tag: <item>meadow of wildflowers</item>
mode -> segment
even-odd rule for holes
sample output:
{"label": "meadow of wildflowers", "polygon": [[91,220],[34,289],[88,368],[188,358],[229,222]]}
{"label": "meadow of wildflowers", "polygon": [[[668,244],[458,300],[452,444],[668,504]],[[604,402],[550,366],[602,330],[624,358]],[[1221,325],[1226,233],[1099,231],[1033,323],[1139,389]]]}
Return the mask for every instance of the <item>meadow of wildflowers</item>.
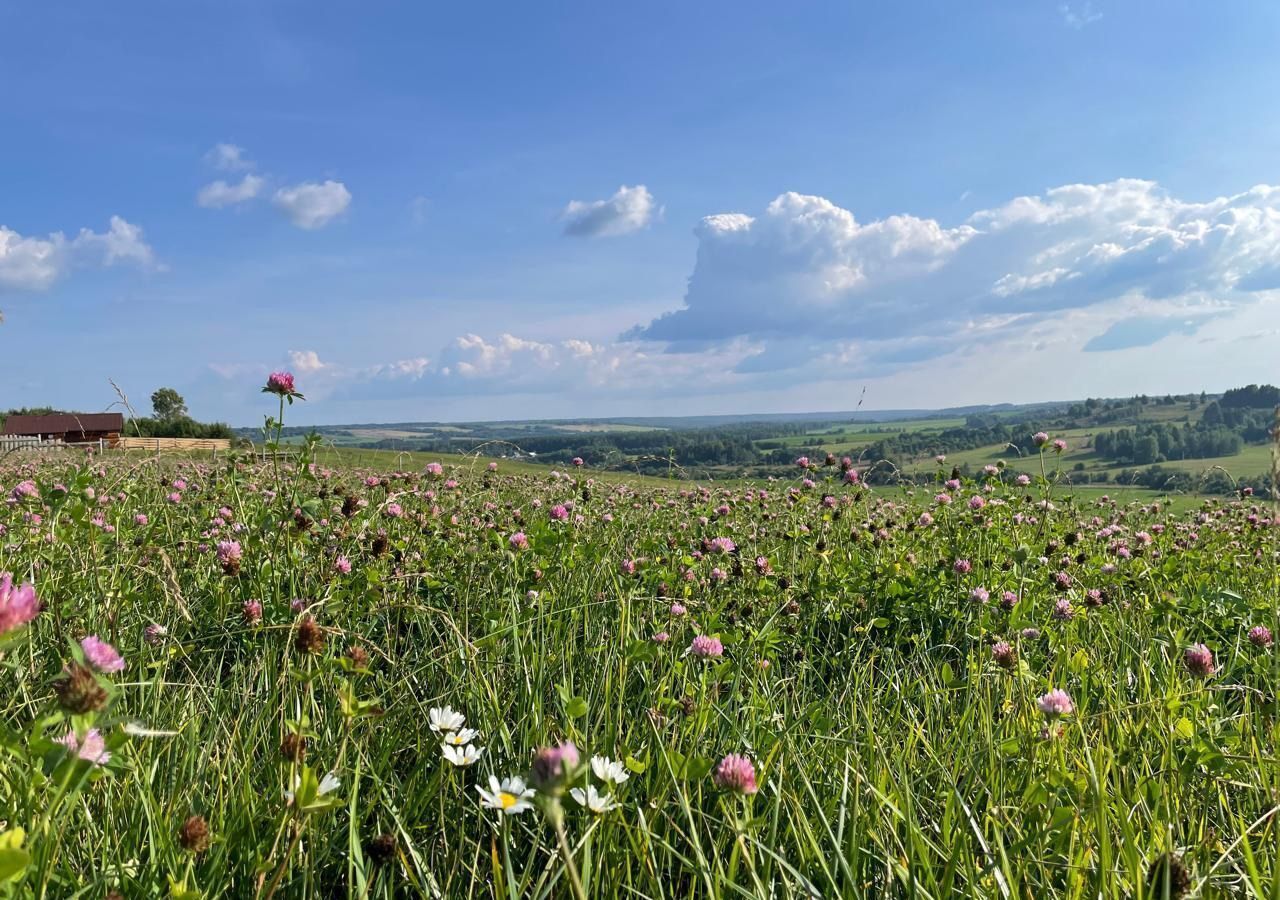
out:
{"label": "meadow of wildflowers", "polygon": [[565,473],[507,474],[498,465],[330,468],[315,462],[313,444],[287,451],[277,443],[286,406],[301,398],[289,373],[273,373],[264,390],[280,398],[263,436],[272,454],[207,460],[11,454],[0,463],[0,670],[5,708],[0,741],[0,894],[24,897],[1049,897],[1280,896],[1276,629],[1280,602],[1276,510],[1258,498],[1206,502],[1189,511],[1057,496],[1053,485],[990,468],[969,482],[940,467],[935,490],[883,496],[861,484],[854,466],[803,459],[792,482],[719,486],[598,479],[582,464]]}

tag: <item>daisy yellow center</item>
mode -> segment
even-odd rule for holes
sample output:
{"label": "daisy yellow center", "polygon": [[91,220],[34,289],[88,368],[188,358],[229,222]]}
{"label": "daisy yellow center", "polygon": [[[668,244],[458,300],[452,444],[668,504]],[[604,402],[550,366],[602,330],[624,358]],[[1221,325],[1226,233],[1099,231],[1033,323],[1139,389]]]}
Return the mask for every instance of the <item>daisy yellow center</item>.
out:
{"label": "daisy yellow center", "polygon": [[514,794],[506,792],[500,792],[498,796],[499,803],[504,810],[512,807],[518,802],[518,798]]}

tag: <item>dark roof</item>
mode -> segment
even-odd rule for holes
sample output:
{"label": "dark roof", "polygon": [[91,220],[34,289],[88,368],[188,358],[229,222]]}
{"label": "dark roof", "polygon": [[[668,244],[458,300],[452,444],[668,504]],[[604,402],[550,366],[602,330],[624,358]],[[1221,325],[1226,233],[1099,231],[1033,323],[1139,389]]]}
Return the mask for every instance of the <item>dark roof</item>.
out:
{"label": "dark roof", "polygon": [[11,415],[6,418],[3,433],[14,435],[28,435],[96,432],[121,432],[123,428],[123,415],[119,413],[72,413],[74,414],[28,415]]}

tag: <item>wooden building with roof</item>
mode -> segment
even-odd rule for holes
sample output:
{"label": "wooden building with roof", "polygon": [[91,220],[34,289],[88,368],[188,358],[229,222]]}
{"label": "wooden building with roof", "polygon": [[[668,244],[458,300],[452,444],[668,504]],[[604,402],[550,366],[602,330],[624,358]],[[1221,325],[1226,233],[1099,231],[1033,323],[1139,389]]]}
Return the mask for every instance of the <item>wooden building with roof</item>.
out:
{"label": "wooden building with roof", "polygon": [[123,414],[116,412],[102,413],[59,413],[44,415],[10,415],[4,420],[3,435],[36,437],[41,440],[68,443],[95,443],[102,441],[113,447],[119,442],[124,425]]}

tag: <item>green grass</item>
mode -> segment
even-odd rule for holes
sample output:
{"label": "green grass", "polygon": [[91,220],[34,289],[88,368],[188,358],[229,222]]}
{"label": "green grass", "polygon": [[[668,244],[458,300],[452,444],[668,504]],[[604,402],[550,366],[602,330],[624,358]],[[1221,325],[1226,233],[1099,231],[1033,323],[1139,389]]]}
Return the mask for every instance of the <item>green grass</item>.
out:
{"label": "green grass", "polygon": [[[1205,474],[1218,467],[1237,477],[1253,477],[1272,470],[1272,449],[1270,444],[1248,444],[1238,454],[1226,457],[1162,461],[1159,465],[1168,469],[1187,472],[1197,476]],[[1105,472],[1112,476],[1141,467],[1118,465],[1100,457],[1091,449],[1091,439],[1098,429],[1081,428],[1056,432],[1054,436],[1068,441],[1068,450],[1060,455],[1054,454],[1049,461],[1050,465],[1071,473],[1077,464],[1083,464],[1086,473]],[[969,450],[946,453],[947,466],[968,466],[972,471],[1001,460],[1019,469],[1033,471],[1038,468],[1037,455],[1034,448],[1025,448],[1022,458],[1006,455],[1006,444],[993,444]],[[913,472],[927,472],[938,468],[932,457],[910,460],[905,470]]]}
{"label": "green grass", "polygon": [[[449,467],[460,476],[474,477],[486,472],[490,463],[496,463],[498,471],[504,474],[546,478],[554,471],[565,473],[574,467],[562,464],[558,465],[507,459],[495,459],[476,455],[383,450],[343,447],[322,447],[316,454],[317,461],[327,466],[338,468],[362,467],[384,472],[408,471],[421,472],[427,463],[437,462]],[[604,483],[635,483],[647,485],[671,485],[672,479],[631,473],[624,471],[593,472],[592,477]]]}
{"label": "green grass", "polygon": [[[208,459],[107,458],[77,470],[69,457],[5,461],[0,484],[34,478],[39,495],[0,507],[0,568],[32,582],[45,607],[30,626],[9,634],[0,675],[6,701],[0,760],[0,875],[19,869],[4,893],[45,897],[440,897],[1146,897],[1153,860],[1174,852],[1203,896],[1280,896],[1277,822],[1280,659],[1245,638],[1254,623],[1280,630],[1276,529],[1249,523],[1250,506],[1209,501],[1218,514],[1197,523],[1190,498],[1153,508],[1151,496],[1106,488],[963,486],[949,508],[933,504],[934,488],[863,490],[824,480],[807,492],[796,481],[707,487],[584,471],[553,481],[548,467],[460,458],[322,448],[313,470],[284,458],[255,466]],[[628,780],[609,786],[581,766],[567,773],[575,787],[592,784],[620,805],[599,817],[545,784],[528,812],[505,817],[479,803],[488,779],[528,773],[536,750],[563,741],[625,763]],[[110,691],[106,708],[70,719],[51,686],[83,636],[96,633],[124,653],[125,671],[98,676]],[[445,762],[429,711],[447,705],[465,714],[481,758],[469,769]],[[74,759],[51,739],[99,728],[113,754],[105,768]],[[730,752],[752,760],[760,791],[744,797],[716,782],[714,767]],[[1183,663],[1186,647],[1203,641],[1217,657],[1213,678],[1195,678]],[[1054,687],[1070,692],[1075,712],[1047,722],[1036,699]],[[717,636],[724,655],[702,661],[688,651],[696,634]],[[214,547],[234,537],[242,549],[238,567],[221,565]],[[993,642],[1007,640],[1018,656],[1009,670],[995,664]],[[305,762],[281,752],[289,734],[306,735]],[[189,816],[206,822],[212,842],[194,850]],[[441,460],[440,479],[396,476]],[[322,796],[314,785],[330,771],[341,784]],[[714,553],[714,537],[731,537],[737,553]],[[130,736],[126,722],[173,734]],[[249,601],[262,603],[261,621],[245,617]],[[1003,590],[1020,597],[1010,611],[998,602]],[[1070,602],[1071,618],[1054,617],[1057,601]],[[1001,501],[970,512],[969,497]],[[570,502],[567,522],[550,514]],[[284,795],[304,775],[293,804]]]}
{"label": "green grass", "polygon": [[885,423],[852,423],[845,425],[829,425],[800,434],[764,439],[756,443],[771,445],[781,444],[788,447],[816,448],[828,452],[839,453],[860,448],[903,432],[936,432],[965,425],[963,418],[932,418],[927,419]]}
{"label": "green grass", "polygon": [[1234,477],[1251,476],[1270,471],[1272,466],[1272,445],[1246,445],[1238,455],[1226,457],[1179,460],[1170,460],[1160,464],[1168,468],[1177,469],[1199,475],[1217,467],[1224,469]]}

